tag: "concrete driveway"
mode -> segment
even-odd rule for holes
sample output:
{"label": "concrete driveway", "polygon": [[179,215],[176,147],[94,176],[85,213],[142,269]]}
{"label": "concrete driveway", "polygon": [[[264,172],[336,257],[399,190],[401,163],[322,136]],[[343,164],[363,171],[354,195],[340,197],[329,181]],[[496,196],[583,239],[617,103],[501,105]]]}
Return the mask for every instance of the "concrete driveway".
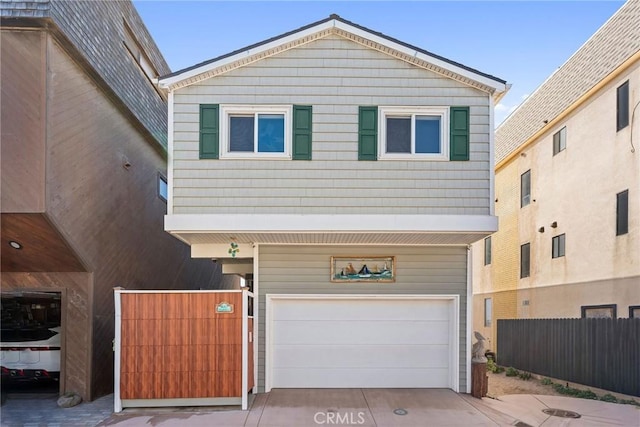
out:
{"label": "concrete driveway", "polygon": [[186,426],[228,426],[263,427],[352,425],[357,426],[486,426],[507,425],[513,420],[505,418],[492,419],[471,404],[465,397],[447,389],[274,389],[270,393],[257,395],[249,411],[229,410],[205,411],[201,408],[194,412],[195,408],[179,410],[172,408],[170,413],[163,409],[147,410],[126,410],[120,414],[115,414],[103,422],[100,426]]}

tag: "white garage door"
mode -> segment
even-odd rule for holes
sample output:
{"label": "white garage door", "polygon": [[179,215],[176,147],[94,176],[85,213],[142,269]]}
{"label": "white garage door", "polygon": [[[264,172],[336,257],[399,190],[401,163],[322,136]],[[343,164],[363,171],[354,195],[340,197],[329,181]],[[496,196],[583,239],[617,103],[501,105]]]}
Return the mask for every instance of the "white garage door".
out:
{"label": "white garage door", "polygon": [[456,388],[457,344],[456,299],[436,299],[419,296],[317,296],[313,297],[297,296],[267,295],[267,322],[268,334],[266,367],[268,388]]}

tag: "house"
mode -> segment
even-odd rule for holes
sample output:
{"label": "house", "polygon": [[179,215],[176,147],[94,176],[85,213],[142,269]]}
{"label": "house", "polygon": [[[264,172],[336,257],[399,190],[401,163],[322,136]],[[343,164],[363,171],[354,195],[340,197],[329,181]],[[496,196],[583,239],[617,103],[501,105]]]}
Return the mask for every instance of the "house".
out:
{"label": "house", "polygon": [[169,133],[168,201],[165,231],[190,245],[193,258],[217,259],[224,271],[244,275],[258,302],[254,308],[257,393],[276,388],[413,387],[443,387],[463,392],[470,388],[470,278],[468,245],[497,231],[497,219],[493,213],[493,106],[508,89],[505,81],[332,15],[318,22],[159,78],[159,85],[168,95]]}
{"label": "house", "polygon": [[473,245],[474,309],[474,328],[492,339],[491,348],[497,350],[496,320],[503,319],[606,317],[640,317],[640,161],[638,149],[640,84],[640,2],[630,1],[622,6],[601,28],[509,116],[496,132],[496,211],[500,224],[498,232]]}
{"label": "house", "polygon": [[[73,2],[58,0],[43,0],[28,2],[2,2],[1,41],[1,238],[2,334],[29,338],[59,327],[58,347],[48,349],[58,359],[49,361],[58,365],[60,392],[77,392],[87,401],[113,391],[114,286],[132,289],[188,289],[209,288],[219,285],[221,273],[210,260],[192,260],[187,246],[163,232],[163,217],[166,211],[166,97],[153,86],[151,79],[170,71],[131,2]],[[30,364],[41,355],[28,350],[6,353],[3,341],[3,384],[6,375],[44,377],[57,375],[54,369]],[[4,370],[10,355],[23,365],[23,369]]]}

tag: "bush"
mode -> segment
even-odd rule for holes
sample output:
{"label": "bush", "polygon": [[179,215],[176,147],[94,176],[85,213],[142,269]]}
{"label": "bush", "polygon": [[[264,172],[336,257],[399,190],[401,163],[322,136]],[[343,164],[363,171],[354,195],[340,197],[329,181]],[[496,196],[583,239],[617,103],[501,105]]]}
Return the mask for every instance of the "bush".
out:
{"label": "bush", "polygon": [[618,401],[616,397],[610,394],[606,394],[600,397],[600,399],[601,401],[613,403],[617,403]]}
{"label": "bush", "polygon": [[597,400],[598,398],[596,394],[590,390],[580,390],[576,395],[576,397],[580,398],[587,399]]}
{"label": "bush", "polygon": [[488,357],[487,366],[487,370],[493,373],[498,374],[502,372],[504,372],[504,368],[496,364],[494,360],[489,358]]}
{"label": "bush", "polygon": [[531,373],[527,372],[522,372],[518,375],[519,377],[519,378],[523,380],[527,380],[531,379]]}
{"label": "bush", "polygon": [[510,377],[514,377],[519,375],[520,373],[518,370],[512,367],[508,367],[506,370],[506,376]]}
{"label": "bush", "polygon": [[541,384],[544,385],[551,385],[554,383],[550,380],[552,379],[547,378],[543,378],[541,381]]}

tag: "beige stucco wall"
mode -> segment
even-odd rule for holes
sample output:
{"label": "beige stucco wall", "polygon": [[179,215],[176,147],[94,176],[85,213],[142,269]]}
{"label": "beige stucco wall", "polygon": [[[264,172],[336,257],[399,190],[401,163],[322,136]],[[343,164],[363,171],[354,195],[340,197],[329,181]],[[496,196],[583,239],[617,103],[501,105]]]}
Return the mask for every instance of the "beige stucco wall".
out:
{"label": "beige stucco wall", "polygon": [[[488,267],[484,265],[484,248],[482,240],[473,245],[474,327],[478,330],[484,329],[484,298],[493,296],[493,327],[485,333],[495,337],[496,318],[515,315],[521,318],[579,317],[582,305],[617,304],[618,317],[627,317],[629,305],[640,305],[640,141],[640,114],[624,129],[616,132],[616,88],[629,79],[630,113],[640,101],[640,61],[636,61],[619,75],[537,139],[496,171],[496,213],[499,217],[499,231],[493,235],[493,262]],[[629,233],[616,237],[616,194],[625,190],[629,190]],[[520,245],[528,242],[531,246],[531,261],[530,278],[519,279]],[[520,175],[531,169],[531,204],[520,209]],[[566,237],[566,256],[552,259],[552,238],[564,233]],[[567,131],[566,149],[553,156],[553,135],[566,125]],[[499,308],[509,291],[517,291],[515,306],[508,309]],[[557,221],[557,229],[549,226]]]}

